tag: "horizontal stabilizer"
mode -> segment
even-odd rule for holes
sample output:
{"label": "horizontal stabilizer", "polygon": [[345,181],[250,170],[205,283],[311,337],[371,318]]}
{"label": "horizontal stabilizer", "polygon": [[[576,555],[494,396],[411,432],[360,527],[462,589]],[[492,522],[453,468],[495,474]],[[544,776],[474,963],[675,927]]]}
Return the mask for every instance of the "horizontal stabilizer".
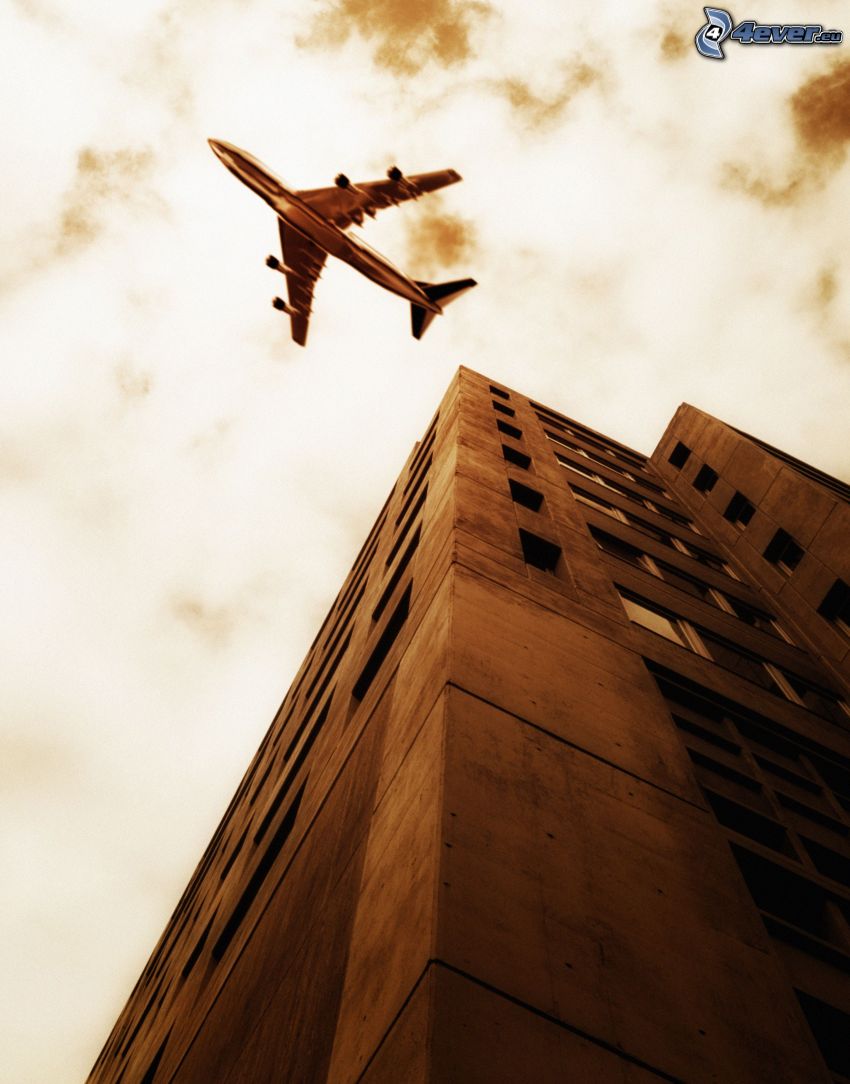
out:
{"label": "horizontal stabilizer", "polygon": [[[431,284],[426,282],[416,281],[418,285],[430,300],[441,308],[450,303],[469,289],[477,285],[476,280],[468,278],[440,284]],[[411,303],[412,334],[417,340],[421,338],[437,313],[433,311],[415,303]]]}

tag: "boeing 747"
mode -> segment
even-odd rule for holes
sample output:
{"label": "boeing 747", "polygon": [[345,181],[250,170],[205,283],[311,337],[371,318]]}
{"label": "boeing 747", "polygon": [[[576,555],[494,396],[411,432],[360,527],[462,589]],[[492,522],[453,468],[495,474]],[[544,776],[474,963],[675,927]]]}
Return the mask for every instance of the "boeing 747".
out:
{"label": "boeing 747", "polygon": [[249,153],[226,142],[209,139],[209,145],[226,167],[272,207],[278,218],[282,260],[270,254],[265,261],[268,267],[285,275],[289,302],[275,296],[272,306],[290,316],[292,337],[297,344],[305,346],[315,286],[328,255],[341,259],[379,285],[411,302],[412,335],[419,340],[435,316],[442,313],[445,306],[477,283],[470,278],[435,285],[410,278],[357,237],[346,232],[353,224],[362,225],[365,216],[375,217],[376,211],[420,196],[462,180],[456,171],[448,170],[405,176],[395,165],[387,171],[387,179],[353,184],[343,173],[337,176],[333,187],[298,191],[288,189],[276,175]]}

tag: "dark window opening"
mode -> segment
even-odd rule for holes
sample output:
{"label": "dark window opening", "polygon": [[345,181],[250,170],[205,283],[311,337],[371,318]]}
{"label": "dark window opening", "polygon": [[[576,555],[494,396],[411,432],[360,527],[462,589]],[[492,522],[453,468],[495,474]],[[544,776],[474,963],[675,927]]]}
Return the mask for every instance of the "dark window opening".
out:
{"label": "dark window opening", "polygon": [[543,502],[543,494],[513,479],[509,479],[509,485],[512,498],[514,502],[519,504],[536,512],[539,510]]}
{"label": "dark window opening", "polygon": [[795,570],[804,555],[804,549],[786,532],[780,528],[775,533],[771,541],[763,552],[764,559],[790,574]]}
{"label": "dark window opening", "polygon": [[[542,413],[538,412],[537,415],[538,420],[545,425],[551,425],[563,432],[572,434],[574,432],[570,428],[559,421]],[[536,405],[532,403],[532,408]]]}
{"label": "dark window opening", "polygon": [[817,870],[823,875],[850,888],[850,859],[818,842],[805,837],[801,837],[806,848]]}
{"label": "dark window opening", "polygon": [[795,988],[795,993],[824,1060],[830,1070],[850,1078],[850,1015],[833,1006]]}
{"label": "dark window opening", "polygon": [[418,546],[421,533],[421,526],[416,529],[410,543],[401,558],[392,576],[382,594],[372,614],[372,621],[378,621],[406,570]]}
{"label": "dark window opening", "polygon": [[818,772],[831,788],[840,794],[850,797],[850,762],[844,761],[840,764],[818,758],[815,762]]}
{"label": "dark window opening", "polygon": [[806,708],[842,727],[846,728],[850,727],[850,718],[843,708],[841,699],[832,692],[804,679],[790,671],[782,669],[781,673]]}
{"label": "dark window opening", "polygon": [[154,1004],[163,984],[162,976],[159,980],[146,1005],[127,1040],[124,1044],[121,1056],[125,1057],[127,1052],[132,1045],[137,1035]]}
{"label": "dark window opening", "polygon": [[748,850],[732,843],[732,850],[745,881],[756,904],[761,910],[819,938],[829,940],[832,935],[832,924],[827,909],[828,896],[821,887]]}
{"label": "dark window opening", "polygon": [[[304,719],[295,736],[284,755],[284,760],[288,759],[297,740],[309,720],[317,708],[318,704],[335,673],[350,643],[353,630],[349,629],[348,633],[329,665],[320,683],[317,688],[318,674],[311,685],[307,697],[313,693],[314,688],[318,689],[304,712]],[[323,665],[323,671],[330,656],[329,654]],[[257,785],[256,791],[261,790],[261,784]],[[340,634],[345,630],[341,629]]]}
{"label": "dark window opening", "polygon": [[761,659],[719,636],[700,627],[699,634],[714,660],[727,669],[771,691],[775,691],[775,684]]}
{"label": "dark window opening", "polygon": [[422,470],[416,482],[411,488],[395,521],[395,527],[397,528],[406,515],[418,491],[419,485],[426,475],[432,464],[432,459],[430,455],[423,465]]}
{"label": "dark window opening", "polygon": [[699,767],[703,768],[737,785],[754,792],[761,793],[763,789],[760,783],[749,776],[742,773],[693,749],[688,749],[688,754],[693,762]]}
{"label": "dark window opening", "polygon": [[404,525],[396,538],[385,563],[385,567],[389,567],[393,562],[405,540],[414,522],[423,508],[428,492],[427,484],[422,490],[419,497],[413,506]]}
{"label": "dark window opening", "polygon": [[682,526],[692,527],[692,520],[688,517],[664,506],[656,504],[656,510],[658,514],[669,520]]}
{"label": "dark window opening", "polygon": [[223,881],[226,877],[240,853],[248,832],[247,825],[242,834],[232,850],[220,873],[220,880]]}
{"label": "dark window opening", "polygon": [[717,571],[728,572],[722,559],[689,543],[688,548],[691,555],[700,563]]}
{"label": "dark window opening", "polygon": [[700,599],[705,600],[709,593],[709,586],[702,581],[663,562],[657,562],[663,578],[667,582],[693,596]]}
{"label": "dark window opening", "polygon": [[850,635],[850,586],[838,577],[827,592],[818,608],[818,613],[841,628]]}
{"label": "dark window opening", "polygon": [[352,691],[355,699],[362,700],[366,694],[387,655],[394,643],[408,615],[412,588],[412,580],[398,603],[355,684]]}
{"label": "dark window opening", "polygon": [[505,460],[510,463],[522,469],[528,469],[531,464],[531,458],[527,455],[509,446],[502,445],[502,453]]}
{"label": "dark window opening", "polygon": [[777,792],[778,801],[783,807],[798,815],[816,823],[844,838],[847,834],[847,829],[842,823],[814,808],[810,805],[799,801],[785,794]]}
{"label": "dark window opening", "polygon": [[148,1068],[144,1075],[141,1079],[140,1084],[153,1084],[158,1066],[161,1060],[171,1033],[170,1029],[161,1043]]}
{"label": "dark window opening", "polygon": [[738,618],[753,627],[777,637],[778,632],[772,615],[752,605],[727,594],[726,598]]}
{"label": "dark window opening", "polygon": [[417,448],[409,468],[407,480],[402,491],[403,499],[412,488],[417,489],[422,479],[431,467],[432,461],[432,450],[435,442],[436,430]]}
{"label": "dark window opening", "polygon": [[495,410],[510,417],[514,417],[516,412],[513,408],[504,405],[504,404],[493,401],[492,405]]}
{"label": "dark window opening", "polygon": [[793,857],[793,853],[786,831],[783,826],[769,818],[736,802],[729,798],[706,789],[704,793],[719,823],[728,829],[753,840],[773,850]]}
{"label": "dark window opening", "polygon": [[712,490],[718,479],[717,473],[705,463],[699,470],[692,483],[693,487],[699,492],[707,494]]}
{"label": "dark window opening", "polygon": [[571,484],[570,489],[576,501],[603,513],[622,522],[626,522],[625,514],[601,498],[596,497],[589,493]]}
{"label": "dark window opening", "polygon": [[753,753],[755,760],[766,773],[793,785],[811,794],[818,796],[822,794],[822,789],[818,784],[794,771],[767,758],[757,753]]}
{"label": "dark window opening", "polygon": [[[330,667],[331,674],[337,666],[350,640],[351,634],[350,624],[354,614],[353,606],[349,613],[332,640],[324,650],[321,663],[316,673],[305,692],[304,699],[309,700],[313,695],[324,675]],[[348,634],[345,638],[345,644],[341,651],[337,650],[345,634],[348,629]],[[327,679],[321,685],[322,690],[327,684]]]}
{"label": "dark window opening", "polygon": [[614,585],[620,596],[626,613],[630,621],[681,646],[690,648],[692,646],[681,622],[674,613],[655,602],[647,599],[615,583]]}
{"label": "dark window opening", "polygon": [[190,955],[182,971],[182,977],[185,981],[193,969],[195,964],[200,956],[215,919],[215,912],[207,924]]}
{"label": "dark window opening", "polygon": [[642,562],[643,555],[642,551],[628,543],[597,528],[591,527],[589,531],[599,547],[602,551],[638,567],[643,567]]}
{"label": "dark window opening", "polygon": [[552,542],[535,535],[521,528],[519,532],[524,559],[529,564],[546,572],[555,572],[562,550]]}
{"label": "dark window opening", "polygon": [[[290,768],[268,808],[254,836],[254,845],[260,843],[286,798],[297,776],[325,723],[327,719],[333,696],[332,691],[315,721],[314,726],[297,757]],[[304,723],[287,751],[285,762],[295,747],[303,731]]]}
{"label": "dark window opening", "polygon": [[692,721],[673,713],[672,718],[678,728],[699,738],[703,741],[714,745],[732,755],[739,756],[741,752],[741,746]]}
{"label": "dark window opening", "polygon": [[213,959],[220,960],[226,951],[280,853],[293,830],[306,785],[305,780],[268,845],[258,865],[235,907],[221,934],[212,949]]}
{"label": "dark window opening", "polygon": [[514,439],[520,439],[522,436],[522,430],[502,420],[497,420],[497,427],[500,432]]}
{"label": "dark window opening", "polygon": [[662,693],[669,702],[682,705],[706,720],[721,725],[724,719],[730,720],[747,740],[759,745],[773,756],[785,759],[789,766],[803,772],[799,759],[801,753],[815,756],[818,769],[832,787],[844,787],[844,792],[850,795],[850,763],[818,743],[806,738],[755,712],[750,711],[739,704],[665,667],[644,659],[645,663],[657,682]]}
{"label": "dark window opening", "polygon": [[678,441],[669,456],[668,461],[675,467],[680,469],[685,465],[691,453],[689,448],[682,442]]}
{"label": "dark window opening", "polygon": [[253,806],[257,798],[262,791],[266,781],[275,765],[277,761],[277,753],[268,755],[266,767],[256,784],[249,800],[249,807]]}
{"label": "dark window opening", "polygon": [[726,520],[742,528],[749,524],[755,511],[755,509],[751,502],[741,493],[736,491],[734,495],[729,502],[723,514]]}
{"label": "dark window opening", "polygon": [[509,393],[491,384],[490,383],[489,388],[490,393],[494,395],[505,399],[509,399],[510,397]]}

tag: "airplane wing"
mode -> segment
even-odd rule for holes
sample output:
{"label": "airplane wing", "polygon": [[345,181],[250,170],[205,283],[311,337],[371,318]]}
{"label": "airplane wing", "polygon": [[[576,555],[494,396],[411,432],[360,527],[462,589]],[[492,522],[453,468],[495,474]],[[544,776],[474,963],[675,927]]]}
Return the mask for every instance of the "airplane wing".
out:
{"label": "airplane wing", "polygon": [[300,191],[296,194],[318,212],[333,221],[343,229],[355,222],[362,223],[364,213],[372,215],[379,210],[431,192],[460,181],[462,177],[454,170],[449,169],[407,176],[399,175],[397,179],[391,178],[342,186],[336,185],[326,188]]}
{"label": "airplane wing", "polygon": [[285,273],[289,304],[292,310],[290,314],[292,337],[296,343],[303,346],[306,342],[314,288],[325,262],[327,254],[317,245],[278,219],[283,263],[287,269]]}

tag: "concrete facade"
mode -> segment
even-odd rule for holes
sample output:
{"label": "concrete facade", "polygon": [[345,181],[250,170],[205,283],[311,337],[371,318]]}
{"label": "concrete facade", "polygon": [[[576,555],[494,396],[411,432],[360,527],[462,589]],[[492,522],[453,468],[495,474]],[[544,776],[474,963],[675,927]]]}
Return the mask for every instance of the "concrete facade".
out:
{"label": "concrete facade", "polygon": [[551,1082],[814,1082],[847,1079],[840,1030],[850,1021],[848,832],[850,801],[850,728],[789,696],[775,674],[791,673],[834,692],[833,708],[845,712],[833,676],[783,611],[783,630],[742,619],[728,599],[773,618],[775,607],[756,584],[730,576],[731,553],[671,491],[676,482],[640,455],[467,369],[461,369],[412,454],[90,1076],[99,1084],[284,1082],[349,1084]]}

